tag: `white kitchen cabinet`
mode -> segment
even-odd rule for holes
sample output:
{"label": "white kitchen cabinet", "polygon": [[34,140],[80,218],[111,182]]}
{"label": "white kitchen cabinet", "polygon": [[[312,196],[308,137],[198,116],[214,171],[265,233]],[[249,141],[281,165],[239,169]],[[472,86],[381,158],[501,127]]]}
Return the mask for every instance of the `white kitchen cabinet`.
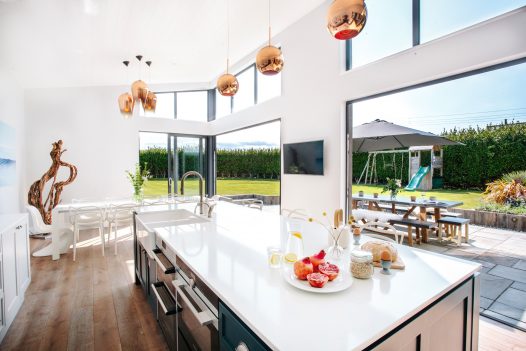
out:
{"label": "white kitchen cabinet", "polygon": [[23,214],[16,214],[12,215],[0,215],[0,343],[23,303],[25,292],[31,280],[30,269],[29,242],[29,238],[27,230],[27,215]]}

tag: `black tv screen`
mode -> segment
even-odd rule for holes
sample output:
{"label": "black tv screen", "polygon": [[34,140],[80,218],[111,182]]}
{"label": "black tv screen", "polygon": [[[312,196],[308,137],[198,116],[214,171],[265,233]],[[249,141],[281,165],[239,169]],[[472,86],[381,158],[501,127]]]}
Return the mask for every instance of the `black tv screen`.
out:
{"label": "black tv screen", "polygon": [[299,174],[320,175],[324,175],[323,148],[324,143],[321,139],[320,141],[305,142],[301,143],[285,144],[283,146],[284,162],[284,174]]}

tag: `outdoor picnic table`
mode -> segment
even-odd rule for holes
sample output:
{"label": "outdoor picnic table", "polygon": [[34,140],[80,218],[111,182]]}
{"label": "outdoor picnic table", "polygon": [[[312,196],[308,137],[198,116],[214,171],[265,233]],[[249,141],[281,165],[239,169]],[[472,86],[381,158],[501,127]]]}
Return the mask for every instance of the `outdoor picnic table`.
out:
{"label": "outdoor picnic table", "polygon": [[[408,206],[408,208],[402,217],[406,219],[413,213],[418,206],[419,211],[417,218],[422,221],[427,221],[427,208],[433,208],[435,221],[441,219],[441,210],[444,209],[448,210],[451,208],[460,206],[464,203],[460,201],[449,201],[441,200],[431,201],[427,199],[422,199],[418,198],[414,201],[407,197],[397,197],[393,199],[389,196],[384,196],[380,195],[376,198],[372,195],[367,195],[359,196],[359,194],[352,194],[352,208],[357,210],[359,201],[367,201],[369,210],[383,211],[383,210],[379,205],[379,203],[386,203],[391,205],[391,212],[396,214],[396,206],[399,205]],[[425,237],[423,242],[427,241]]]}

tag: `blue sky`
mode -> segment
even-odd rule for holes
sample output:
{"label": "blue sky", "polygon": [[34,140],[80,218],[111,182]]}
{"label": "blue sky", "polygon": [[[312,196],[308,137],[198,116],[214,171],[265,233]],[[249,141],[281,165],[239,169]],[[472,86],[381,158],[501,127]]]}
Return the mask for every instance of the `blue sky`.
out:
{"label": "blue sky", "polygon": [[454,127],[485,126],[490,123],[494,124],[502,122],[505,118],[509,121],[526,121],[526,63],[512,66],[447,82],[385,96],[380,98],[355,103],[353,107],[353,126],[368,122],[378,118],[434,133],[439,133],[446,129],[450,129]]}

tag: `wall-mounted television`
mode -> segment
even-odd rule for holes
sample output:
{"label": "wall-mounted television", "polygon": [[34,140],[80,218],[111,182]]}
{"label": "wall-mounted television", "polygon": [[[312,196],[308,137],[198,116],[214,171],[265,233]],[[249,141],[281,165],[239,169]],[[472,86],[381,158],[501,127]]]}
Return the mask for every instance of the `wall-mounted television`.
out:
{"label": "wall-mounted television", "polygon": [[287,144],[283,144],[284,170],[284,174],[297,174],[320,175],[324,174],[324,140],[320,140],[316,141]]}

